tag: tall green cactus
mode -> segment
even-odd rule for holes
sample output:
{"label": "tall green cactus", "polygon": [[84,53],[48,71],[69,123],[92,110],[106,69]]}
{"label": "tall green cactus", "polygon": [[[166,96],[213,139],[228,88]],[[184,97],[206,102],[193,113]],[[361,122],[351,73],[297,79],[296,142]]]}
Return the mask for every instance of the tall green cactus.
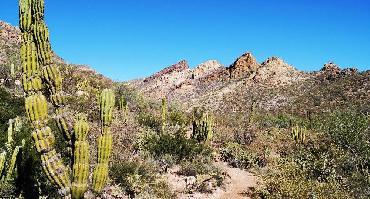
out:
{"label": "tall green cactus", "polygon": [[168,111],[167,102],[166,98],[164,98],[162,99],[161,108],[161,113],[162,131],[163,133],[167,124],[167,117]]}
{"label": "tall green cactus", "polygon": [[192,139],[194,139],[201,143],[206,143],[212,140],[213,136],[213,118],[207,113],[202,113],[199,115],[197,115],[197,111],[195,109],[193,116],[193,128]]}
{"label": "tall green cactus", "polygon": [[0,155],[0,183],[4,183],[8,181],[12,178],[15,168],[17,159],[20,157],[22,146],[23,148],[25,144],[25,140],[22,140],[22,145],[20,146],[15,146],[14,148],[14,144],[13,135],[16,133],[20,131],[19,127],[20,123],[19,118],[15,118],[17,119],[10,119],[9,121],[9,125],[7,133],[8,135],[7,141],[5,144],[5,151],[1,152]]}
{"label": "tall green cactus", "polygon": [[110,130],[110,126],[112,122],[113,116],[113,111],[115,103],[114,91],[108,89],[104,89],[101,95],[100,104],[101,130],[101,134],[98,140],[98,160],[93,176],[93,191],[99,192],[103,189],[108,177],[108,165],[112,149],[112,141],[113,143],[112,136]]}
{"label": "tall green cactus", "polygon": [[74,159],[73,172],[72,195],[72,198],[82,198],[84,194],[88,188],[89,164],[89,144],[86,139],[89,131],[89,125],[87,121],[87,117],[84,115],[79,115],[76,122],[74,126],[74,151],[73,155]]}
{"label": "tall green cactus", "polygon": [[294,140],[298,143],[304,143],[306,139],[307,130],[306,127],[302,127],[297,125],[294,127],[292,127],[291,131],[291,135]]}
{"label": "tall green cactus", "polygon": [[[21,49],[22,71],[23,75],[22,82],[25,93],[25,105],[27,116],[33,127],[32,137],[35,143],[36,148],[40,155],[43,169],[48,178],[52,184],[59,188],[59,193],[67,198],[71,197],[74,199],[82,198],[88,187],[89,161],[89,144],[86,140],[89,129],[86,116],[78,116],[72,132],[65,119],[65,97],[62,87],[62,79],[60,69],[53,63],[51,46],[49,40],[49,33],[46,25],[44,21],[44,0],[20,0],[19,9],[20,27],[22,34],[22,44]],[[100,101],[101,119],[101,135],[98,140],[98,162],[93,177],[93,189],[98,192],[105,186],[108,175],[108,165],[109,159],[112,149],[112,137],[110,130],[115,99],[114,94],[111,90],[107,89],[102,92]],[[71,153],[71,168],[64,165],[60,155],[55,149],[55,136],[48,124],[49,118],[47,97],[55,108],[56,120],[59,129],[63,134],[68,144],[68,149]],[[3,168],[4,157],[8,153],[0,153],[0,168]],[[43,87],[48,90],[47,95],[43,93]]]}

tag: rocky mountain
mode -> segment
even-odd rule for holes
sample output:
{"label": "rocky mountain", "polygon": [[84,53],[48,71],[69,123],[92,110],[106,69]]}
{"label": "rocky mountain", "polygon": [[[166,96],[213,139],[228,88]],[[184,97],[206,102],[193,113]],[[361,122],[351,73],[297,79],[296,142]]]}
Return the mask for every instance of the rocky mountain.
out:
{"label": "rocky mountain", "polygon": [[130,82],[132,86],[136,88],[145,95],[157,100],[164,97],[169,98],[169,100],[174,101],[187,107],[202,105],[208,105],[216,107],[222,102],[224,97],[241,87],[245,88],[262,86],[274,88],[289,85],[307,79],[309,75],[296,69],[277,57],[272,57],[260,64],[249,51],[236,59],[235,62],[228,67],[225,67],[215,60],[211,60],[201,64],[192,69],[188,65],[186,61],[182,61],[166,68],[159,72],[147,78]]}

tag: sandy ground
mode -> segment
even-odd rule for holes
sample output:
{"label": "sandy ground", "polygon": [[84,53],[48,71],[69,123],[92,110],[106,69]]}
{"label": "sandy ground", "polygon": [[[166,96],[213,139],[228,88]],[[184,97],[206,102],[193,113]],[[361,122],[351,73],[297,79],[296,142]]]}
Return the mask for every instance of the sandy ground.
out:
{"label": "sandy ground", "polygon": [[210,194],[203,194],[199,193],[189,194],[183,195],[178,198],[183,199],[251,199],[246,194],[250,187],[255,187],[257,184],[257,178],[253,174],[243,170],[236,168],[232,168],[225,163],[218,163],[217,165],[224,169],[224,171],[228,174],[230,178],[226,182],[227,184],[224,189],[218,188],[214,193]]}

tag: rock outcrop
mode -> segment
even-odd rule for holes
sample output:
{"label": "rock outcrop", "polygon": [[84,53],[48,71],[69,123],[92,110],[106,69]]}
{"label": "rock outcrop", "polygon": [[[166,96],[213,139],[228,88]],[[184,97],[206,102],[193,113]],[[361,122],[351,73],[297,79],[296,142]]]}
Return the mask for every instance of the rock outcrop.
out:
{"label": "rock outcrop", "polygon": [[215,60],[209,60],[199,65],[195,68],[192,71],[192,79],[198,79],[209,75],[220,69],[224,68],[224,66],[217,61]]}
{"label": "rock outcrop", "polygon": [[248,77],[256,73],[256,72],[260,66],[260,65],[256,60],[251,53],[247,52],[237,59],[228,69],[230,74],[230,78],[233,79],[238,79]]}

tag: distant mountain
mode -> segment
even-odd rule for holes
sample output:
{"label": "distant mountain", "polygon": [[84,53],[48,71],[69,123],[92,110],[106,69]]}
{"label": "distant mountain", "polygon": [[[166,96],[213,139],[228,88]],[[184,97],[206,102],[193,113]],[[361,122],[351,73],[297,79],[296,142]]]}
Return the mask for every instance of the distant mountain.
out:
{"label": "distant mountain", "polygon": [[[341,70],[338,66],[330,62],[324,65],[322,70],[315,72],[304,72],[298,70],[281,59],[277,57],[271,57],[261,63],[257,62],[252,53],[247,52],[238,57],[230,66],[226,67],[215,60],[208,61],[197,66],[193,69],[190,68],[187,62],[183,60],[156,73],[150,77],[128,82],[135,88],[147,96],[156,100],[164,97],[188,110],[196,106],[204,107],[214,111],[225,112],[232,110],[239,112],[247,111],[252,101],[257,101],[261,109],[269,110],[288,109],[304,109],[304,104],[310,103],[310,108],[316,99],[314,96],[321,96],[323,99],[322,105],[326,108],[315,107],[320,111],[345,103],[332,94],[336,92],[343,93],[343,97],[348,94],[347,90],[358,90],[354,94],[362,97],[356,98],[360,101],[370,101],[369,72],[359,72],[353,68]],[[332,90],[332,93],[322,96],[323,92]],[[353,81],[352,84],[346,84],[345,81]],[[339,87],[343,90],[335,91]],[[362,84],[358,82],[367,82]],[[297,104],[303,101],[303,104]]]}

